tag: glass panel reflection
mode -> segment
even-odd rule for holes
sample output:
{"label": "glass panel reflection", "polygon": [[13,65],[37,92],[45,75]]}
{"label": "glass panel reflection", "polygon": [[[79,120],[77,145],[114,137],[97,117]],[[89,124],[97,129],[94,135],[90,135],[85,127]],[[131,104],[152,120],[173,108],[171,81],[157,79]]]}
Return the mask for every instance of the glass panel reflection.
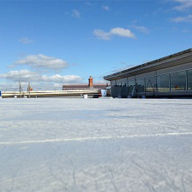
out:
{"label": "glass panel reflection", "polygon": [[179,72],[171,74],[171,90],[186,90],[186,71],[183,71]]}
{"label": "glass panel reflection", "polygon": [[170,90],[170,78],[169,74],[162,74],[164,75],[157,76],[157,83],[158,91],[161,92],[165,92]]}
{"label": "glass panel reflection", "polygon": [[111,80],[111,86],[117,85],[116,84],[115,80],[114,79],[112,82]]}
{"label": "glass panel reflection", "polygon": [[125,78],[121,80],[122,82],[122,87],[126,87],[127,85],[127,78]]}
{"label": "glass panel reflection", "polygon": [[136,82],[137,80],[136,86],[137,92],[144,92],[145,88],[144,90],[145,84],[144,79],[137,79]]}
{"label": "glass panel reflection", "polygon": [[189,70],[188,73],[188,90],[192,90],[192,70]]}
{"label": "glass panel reflection", "polygon": [[121,79],[117,79],[119,80],[116,80],[116,85],[120,87],[122,86],[122,84]]}
{"label": "glass panel reflection", "polygon": [[145,79],[146,83],[146,92],[151,92],[156,91],[156,77],[150,77],[152,78],[147,78]]}
{"label": "glass panel reflection", "polygon": [[132,93],[133,89],[135,85],[135,80],[130,80],[129,83],[129,93]]}

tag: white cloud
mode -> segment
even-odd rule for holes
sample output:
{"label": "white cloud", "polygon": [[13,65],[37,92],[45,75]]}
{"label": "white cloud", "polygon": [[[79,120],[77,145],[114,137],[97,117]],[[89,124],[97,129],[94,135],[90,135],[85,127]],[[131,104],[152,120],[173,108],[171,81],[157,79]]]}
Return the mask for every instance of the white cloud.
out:
{"label": "white cloud", "polygon": [[24,44],[27,44],[35,42],[34,41],[26,37],[24,38],[19,39],[19,43],[20,42]]}
{"label": "white cloud", "polygon": [[[63,83],[45,82],[40,82],[42,83],[36,82],[31,82],[30,84],[32,89],[35,90],[61,90],[63,85]],[[19,82],[1,82],[1,91],[19,91]],[[30,82],[21,82],[22,90],[26,91],[28,87],[29,83]]]}
{"label": "white cloud", "polygon": [[118,28],[114,28],[112,29],[111,29],[110,33],[114,35],[122,36],[123,37],[128,37],[133,38],[136,36],[128,29]]}
{"label": "white cloud", "polygon": [[9,73],[0,74],[0,79],[4,79],[9,80],[15,82],[20,82],[18,81],[25,82],[44,82],[61,83],[78,83],[82,81],[82,79],[80,76],[74,75],[69,75],[63,76],[58,74],[50,76],[46,75],[42,75],[36,72],[33,72],[29,70],[26,69],[18,71],[18,70],[7,72]]}
{"label": "white cloud", "polygon": [[147,34],[151,31],[146,27],[142,26],[138,26],[134,25],[132,27],[137,30],[143,33]]}
{"label": "white cloud", "polygon": [[[93,82],[96,84],[106,84],[110,82],[103,79],[100,80],[97,80]],[[103,77],[102,76],[102,78],[103,78]]]}
{"label": "white cloud", "polygon": [[110,32],[104,32],[103,30],[97,29],[98,30],[94,30],[94,34],[100,39],[108,40],[112,37],[111,36]]}
{"label": "white cloud", "polygon": [[189,15],[185,17],[180,17],[172,18],[171,21],[174,22],[178,23],[181,22],[192,22],[192,15]]}
{"label": "white cloud", "polygon": [[118,28],[113,28],[108,32],[104,32],[104,31],[100,29],[94,30],[94,35],[96,35],[99,39],[110,40],[114,35],[124,37],[131,38],[135,38],[135,35],[128,29],[120,28],[116,27]]}
{"label": "white cloud", "polygon": [[0,78],[9,80],[18,82],[19,81],[34,81],[39,80],[39,75],[37,73],[29,71],[30,70],[25,69],[24,70],[16,71],[18,70],[7,72],[9,73],[0,74]]}
{"label": "white cloud", "polygon": [[80,77],[76,75],[68,75],[64,76],[57,74],[56,75],[50,76],[44,75],[40,78],[42,78],[42,81],[48,82],[52,82],[63,83],[61,82],[66,83],[73,83],[80,82],[82,80],[81,77]]}
{"label": "white cloud", "polygon": [[2,82],[1,83],[1,91],[7,91],[14,90],[15,91],[18,86],[18,83]]}
{"label": "white cloud", "polygon": [[80,12],[77,10],[73,10],[72,15],[72,16],[76,18],[80,18]]}
{"label": "white cloud", "polygon": [[86,5],[90,7],[93,5],[89,2],[85,2]]}
{"label": "white cloud", "polygon": [[107,6],[102,6],[102,7],[105,11],[109,11],[109,7]]}
{"label": "white cloud", "polygon": [[176,2],[180,3],[180,5],[174,7],[173,9],[180,11],[186,10],[187,9],[192,8],[192,0],[173,0]]}
{"label": "white cloud", "polygon": [[64,60],[52,57],[46,56],[42,54],[37,54],[39,55],[31,55],[27,56],[24,58],[17,61],[13,64],[13,66],[18,65],[27,65],[33,68],[39,68],[46,69],[50,69],[55,71],[60,70],[67,67],[68,65],[69,64],[65,61]]}
{"label": "white cloud", "polygon": [[133,24],[138,22],[137,18],[136,20],[135,18],[132,22]]}

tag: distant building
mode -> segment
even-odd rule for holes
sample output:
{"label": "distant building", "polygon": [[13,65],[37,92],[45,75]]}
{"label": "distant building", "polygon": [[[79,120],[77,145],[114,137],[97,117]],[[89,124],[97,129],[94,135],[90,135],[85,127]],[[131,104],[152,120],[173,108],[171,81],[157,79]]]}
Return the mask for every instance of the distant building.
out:
{"label": "distant building", "polygon": [[93,78],[90,76],[88,80],[88,84],[83,84],[67,85],[63,85],[62,90],[84,90],[95,89],[99,89],[97,90],[102,89],[107,89],[105,88],[109,86],[108,85],[107,83],[105,84],[94,84],[93,82]]}
{"label": "distant building", "polygon": [[188,49],[181,52],[170,55],[159,59],[136,66],[122,71],[105,76],[104,79],[110,81],[111,87],[111,96],[116,97],[120,97],[124,98],[129,97],[185,97],[189,96],[192,97],[192,49]]}

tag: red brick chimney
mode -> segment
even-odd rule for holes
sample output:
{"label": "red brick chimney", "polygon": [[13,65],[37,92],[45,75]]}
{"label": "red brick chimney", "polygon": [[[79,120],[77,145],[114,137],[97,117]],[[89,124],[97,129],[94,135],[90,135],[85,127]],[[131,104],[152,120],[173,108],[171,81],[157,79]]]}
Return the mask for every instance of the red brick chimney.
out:
{"label": "red brick chimney", "polygon": [[90,75],[89,80],[89,88],[93,88],[93,79]]}

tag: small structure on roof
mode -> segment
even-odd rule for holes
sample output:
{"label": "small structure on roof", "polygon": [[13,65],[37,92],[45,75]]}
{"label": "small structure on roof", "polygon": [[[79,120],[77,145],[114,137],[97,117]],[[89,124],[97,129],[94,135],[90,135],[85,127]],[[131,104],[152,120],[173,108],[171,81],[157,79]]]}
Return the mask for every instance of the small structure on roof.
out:
{"label": "small structure on roof", "polygon": [[62,90],[83,90],[98,89],[96,90],[106,89],[108,87],[108,83],[104,84],[94,84],[93,82],[93,78],[91,75],[88,80],[88,84],[81,84],[67,85],[63,85]]}

